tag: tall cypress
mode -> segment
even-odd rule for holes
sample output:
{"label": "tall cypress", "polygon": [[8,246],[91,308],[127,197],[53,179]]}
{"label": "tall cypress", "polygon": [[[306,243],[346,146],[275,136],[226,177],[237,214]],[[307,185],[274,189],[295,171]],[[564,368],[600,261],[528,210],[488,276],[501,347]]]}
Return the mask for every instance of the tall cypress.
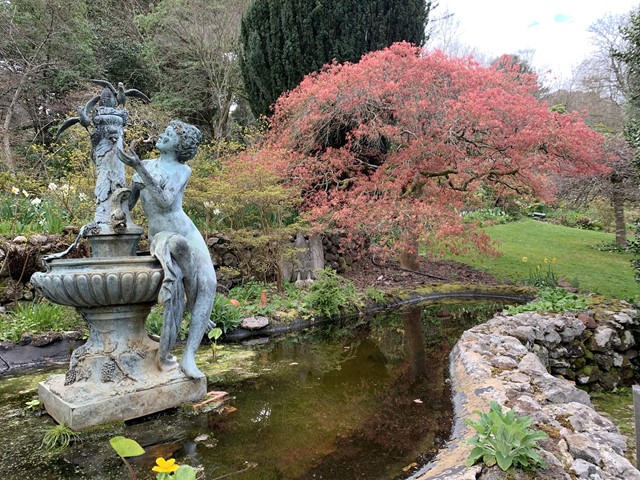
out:
{"label": "tall cypress", "polygon": [[251,107],[255,115],[268,115],[273,104],[281,94],[297,86],[306,74],[319,70],[322,66],[335,60],[339,62],[357,62],[364,53],[384,48],[395,42],[404,40],[420,46],[425,43],[425,31],[433,0],[254,0],[244,14],[241,30],[243,49],[241,59],[241,69]]}

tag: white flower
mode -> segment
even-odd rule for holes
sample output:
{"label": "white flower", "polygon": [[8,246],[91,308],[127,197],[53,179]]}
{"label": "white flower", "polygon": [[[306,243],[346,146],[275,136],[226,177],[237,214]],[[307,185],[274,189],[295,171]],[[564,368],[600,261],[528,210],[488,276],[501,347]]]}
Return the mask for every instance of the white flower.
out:
{"label": "white flower", "polygon": [[208,201],[204,201],[203,204],[205,208],[210,208],[214,205],[212,203]]}
{"label": "white flower", "polygon": [[217,216],[218,214],[219,216],[221,212],[220,209],[217,208],[213,210],[213,214]]}
{"label": "white flower", "polygon": [[48,184],[48,189],[51,191],[56,191],[58,187],[57,186],[55,183],[52,182]]}
{"label": "white flower", "polygon": [[20,189],[16,188],[18,187],[13,186],[11,190],[11,193],[17,195],[20,193]]}
{"label": "white flower", "polygon": [[23,188],[22,193],[25,197],[29,197],[29,193],[25,190]]}
{"label": "white flower", "polygon": [[81,192],[80,194],[79,192],[79,197],[80,201],[86,201],[87,199],[87,195]]}
{"label": "white flower", "polygon": [[38,197],[34,198],[30,201],[31,205],[32,205],[36,206],[41,204],[42,202],[43,201],[39,198]]}
{"label": "white flower", "polygon": [[60,191],[65,194],[69,193],[70,189],[70,186],[68,184],[64,184],[60,186]]}

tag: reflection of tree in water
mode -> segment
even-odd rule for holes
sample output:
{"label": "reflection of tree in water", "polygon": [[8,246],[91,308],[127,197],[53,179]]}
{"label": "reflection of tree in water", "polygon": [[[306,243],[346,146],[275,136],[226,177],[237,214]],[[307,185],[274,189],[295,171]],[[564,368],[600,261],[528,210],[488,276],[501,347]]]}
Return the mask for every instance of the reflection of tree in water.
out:
{"label": "reflection of tree in water", "polygon": [[[448,437],[451,429],[452,413],[450,390],[445,382],[448,375],[448,355],[461,333],[472,325],[484,321],[500,308],[494,304],[486,307],[479,314],[476,308],[458,304],[442,308],[411,307],[402,312],[402,327],[405,358],[396,368],[397,380],[378,395],[378,407],[360,426],[345,436],[338,437],[335,450],[325,457],[299,479],[311,479],[400,478],[404,466],[411,462],[408,458],[414,458],[422,464],[427,463]],[[393,348],[392,358],[398,354],[397,344],[388,341],[387,346]],[[384,327],[388,330],[395,328],[392,324]]]}

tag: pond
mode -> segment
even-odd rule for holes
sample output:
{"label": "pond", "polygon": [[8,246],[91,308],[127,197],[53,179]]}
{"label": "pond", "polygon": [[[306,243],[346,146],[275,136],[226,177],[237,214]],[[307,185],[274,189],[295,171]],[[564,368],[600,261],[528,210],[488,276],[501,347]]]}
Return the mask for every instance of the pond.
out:
{"label": "pond", "polygon": [[252,341],[252,345],[223,345],[218,347],[215,363],[209,348],[202,348],[198,365],[209,377],[209,390],[225,390],[231,398],[220,407],[205,413],[194,414],[187,409],[175,409],[141,419],[83,433],[82,440],[60,453],[49,453],[40,447],[44,432],[56,424],[49,416],[26,412],[25,404],[36,397],[37,382],[54,372],[36,372],[21,376],[0,378],[0,415],[4,437],[0,466],[4,479],[128,479],[127,469],[108,444],[109,438],[119,434],[137,440],[146,450],[145,455],[129,459],[140,480],[155,478],[151,471],[157,457],[174,458],[179,462],[202,467],[198,478],[210,480],[230,477],[241,480],[334,479],[404,479],[428,461],[449,436],[453,414],[448,384],[448,353],[464,330],[491,317],[503,304],[490,301],[456,301],[408,307],[401,312],[378,315],[350,322],[349,328],[333,326],[270,340]]}

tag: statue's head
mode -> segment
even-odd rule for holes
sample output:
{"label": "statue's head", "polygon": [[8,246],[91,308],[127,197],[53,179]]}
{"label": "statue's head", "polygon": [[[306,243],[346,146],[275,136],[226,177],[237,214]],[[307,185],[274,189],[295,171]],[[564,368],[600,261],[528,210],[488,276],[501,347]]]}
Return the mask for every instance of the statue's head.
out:
{"label": "statue's head", "polygon": [[170,122],[167,128],[171,128],[178,134],[179,140],[179,144],[175,147],[176,158],[179,162],[184,163],[194,157],[201,141],[202,135],[199,129],[192,125],[179,121],[175,120]]}

